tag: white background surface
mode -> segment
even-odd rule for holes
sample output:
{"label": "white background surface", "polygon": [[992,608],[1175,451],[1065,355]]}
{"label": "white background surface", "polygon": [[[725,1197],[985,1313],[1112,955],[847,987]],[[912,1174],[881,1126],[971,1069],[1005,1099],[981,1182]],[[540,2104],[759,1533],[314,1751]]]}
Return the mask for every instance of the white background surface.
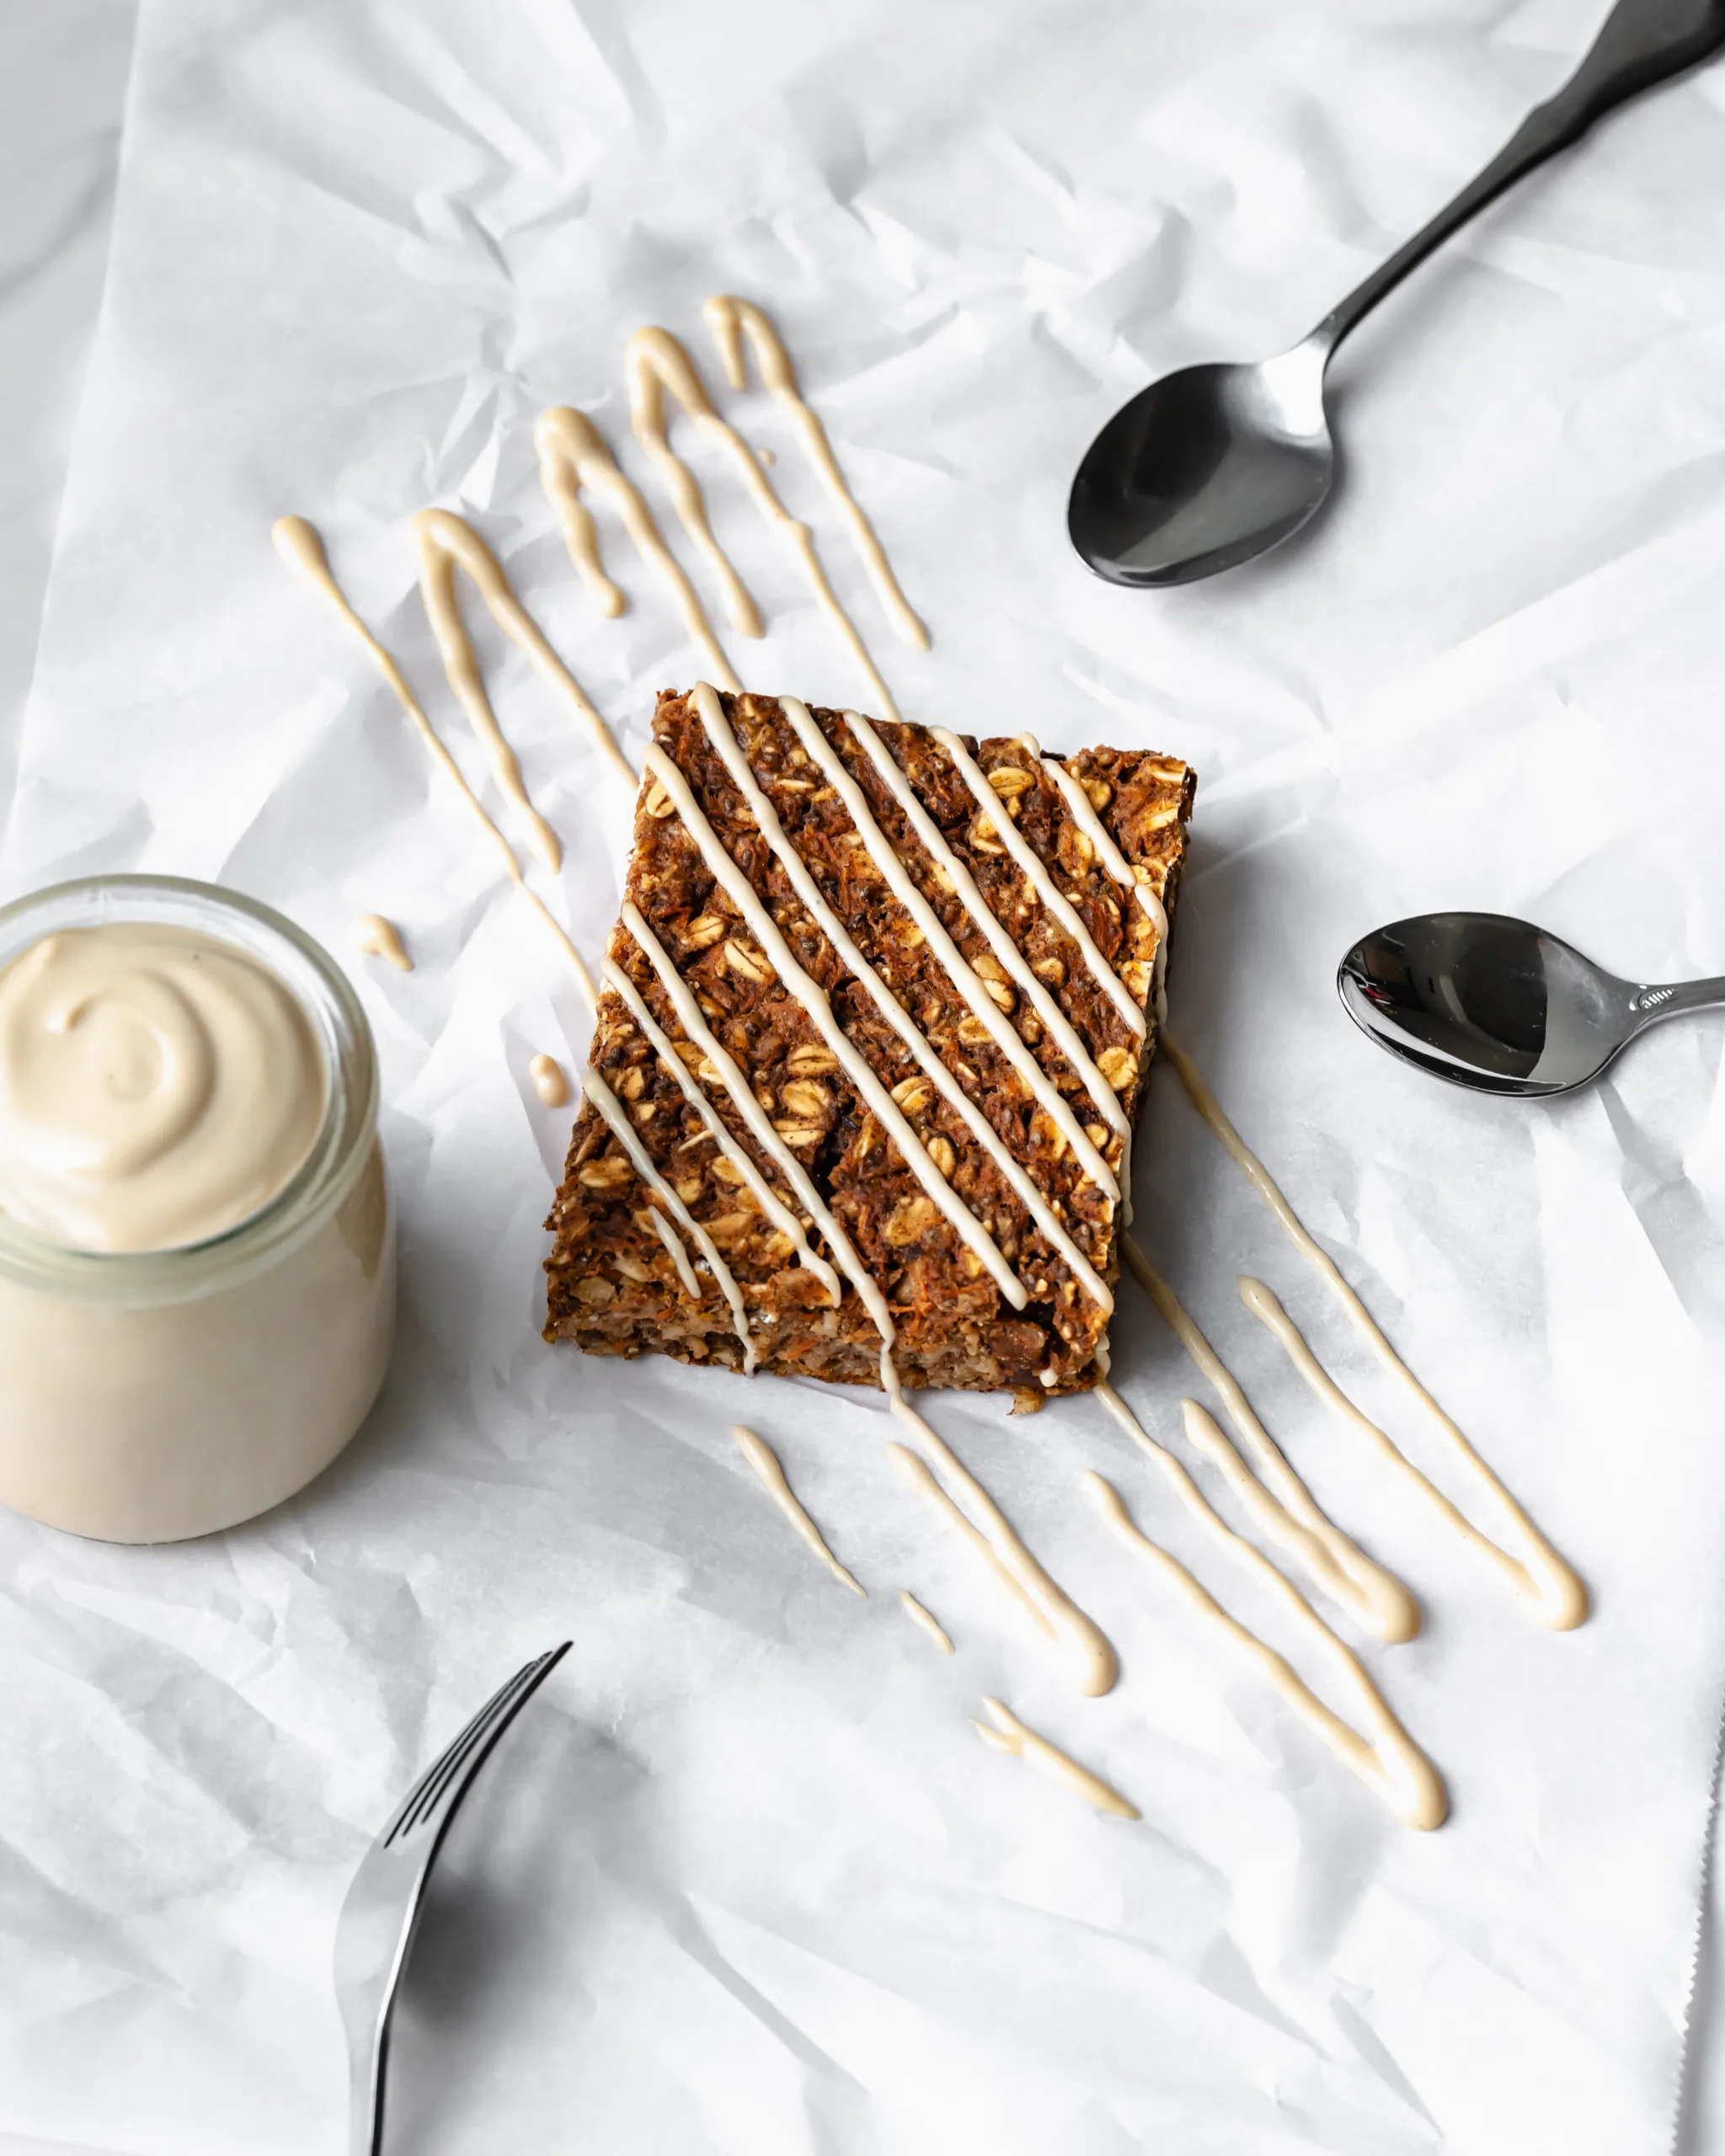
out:
{"label": "white background surface", "polygon": [[[1300,329],[1508,133],[1585,37],[1569,8],[1023,11],[993,35],[889,11],[810,17],[794,51],[749,52],[740,137],[706,100],[734,63],[687,11],[499,10],[479,48],[438,12],[154,8],[109,316],[75,465],[8,886],[70,868],[142,864],[227,876],[340,943],[362,906],[401,918],[423,958],[407,983],[368,974],[406,1214],[407,1348],[384,1408],[347,1465],[302,1503],[252,1531],[148,1558],[9,1526],[1,1906],[19,1948],[1,2015],[0,2125],[62,2145],[126,2151],[336,2148],[339,2052],[323,1978],[334,1913],[366,1829],[457,1719],[518,1653],[567,1627],[578,1641],[517,1769],[470,1821],[403,2053],[406,2145],[911,2149],[977,2137],[1105,2151],[1664,2147],[1718,1691],[1717,1406],[1699,1347],[1717,1320],[1717,1023],[1675,1028],[1561,1109],[1506,1116],[1374,1059],[1336,1012],[1334,957],[1370,921],[1424,903],[1501,905],[1650,978],[1725,967],[1712,834],[1724,769],[1711,624],[1723,543],[1713,496],[1724,180],[1717,80],[1630,112],[1419,282],[1348,356],[1348,484],[1319,532],[1231,581],[1164,601],[1091,586],[1065,559],[1057,511],[1071,455],[1146,372],[1211,352],[1266,350]],[[1156,739],[1201,773],[1199,850],[1175,956],[1175,1014],[1311,1219],[1600,1592],[1594,1624],[1571,1641],[1531,1636],[1415,1517],[1351,1472],[1231,1310],[1229,1277],[1263,1269],[1334,1348],[1316,1308],[1164,1083],[1141,1150],[1151,1242],[1339,1511],[1427,1594],[1429,1636],[1377,1658],[1397,1705],[1450,1772],[1455,1824],[1432,1841],[1401,1833],[1163,1598],[1118,1562],[1081,1513],[1081,1464],[1109,1467],[1144,1518],[1165,1517],[1095,1417],[937,1410],[1119,1641],[1121,1692],[1099,1707],[1065,1695],[882,1471],[866,1406],[758,1387],[746,1401],[864,1578],[932,1601],[965,1649],[937,1666],[878,1592],[865,1611],[827,1591],[726,1456],[741,1387],[547,1354],[533,1335],[536,1230],[560,1134],[531,1103],[521,1066],[582,1026],[531,931],[428,787],[391,707],[262,544],[269,515],[294,507],[330,530],[356,590],[434,686],[402,520],[424,499],[473,508],[590,687],[637,734],[652,689],[689,663],[615,538],[612,562],[645,603],[601,628],[568,575],[531,483],[526,433],[553,394],[598,408],[620,446],[617,355],[649,316],[693,334],[708,291],[729,283],[771,304],[934,630],[928,662],[875,648],[911,709],[1049,740]],[[82,347],[126,23],[119,10],[9,24],[11,140],[2,339],[35,393],[8,407],[8,692],[20,686],[41,554],[33,550]],[[590,842],[567,883],[590,947],[611,901],[599,795],[556,713],[505,668],[506,717],[570,837]],[[1000,1688],[1144,1804],[1129,1838],[973,1745],[962,1715]],[[854,692],[745,520],[728,526],[785,626],[749,670],[766,686]],[[1188,1380],[1143,1315],[1122,1330],[1127,1388],[1157,1428]]]}

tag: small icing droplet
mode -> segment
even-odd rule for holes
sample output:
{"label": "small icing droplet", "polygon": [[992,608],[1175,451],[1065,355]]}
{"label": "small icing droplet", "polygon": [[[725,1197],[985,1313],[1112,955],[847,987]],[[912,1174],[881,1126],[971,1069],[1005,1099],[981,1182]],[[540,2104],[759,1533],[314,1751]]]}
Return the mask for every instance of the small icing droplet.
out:
{"label": "small icing droplet", "polygon": [[542,1054],[535,1056],[530,1065],[530,1075],[542,1102],[551,1108],[567,1105],[570,1097],[567,1077],[558,1060],[548,1054]]}
{"label": "small icing droplet", "polygon": [[355,941],[360,950],[368,955],[383,958],[400,972],[414,971],[414,964],[396,926],[384,916],[373,914],[362,916],[356,926]]}

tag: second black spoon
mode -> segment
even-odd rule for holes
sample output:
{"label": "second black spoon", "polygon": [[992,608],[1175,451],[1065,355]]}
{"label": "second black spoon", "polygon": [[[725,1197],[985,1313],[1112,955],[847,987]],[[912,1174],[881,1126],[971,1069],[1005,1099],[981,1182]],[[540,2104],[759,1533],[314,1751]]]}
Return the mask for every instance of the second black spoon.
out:
{"label": "second black spoon", "polygon": [[1559,938],[1524,921],[1492,914],[1446,911],[1397,921],[1365,937],[1348,953],[1338,973],[1338,990],[1348,1016],[1381,1047],[1434,1075],[1477,1090],[1523,1097],[1548,1096],[1572,1090],[1597,1076],[1632,1038],[1659,1020],[1685,1012],[1725,1006],[1725,977],[1663,985],[1636,985],[1610,975]]}

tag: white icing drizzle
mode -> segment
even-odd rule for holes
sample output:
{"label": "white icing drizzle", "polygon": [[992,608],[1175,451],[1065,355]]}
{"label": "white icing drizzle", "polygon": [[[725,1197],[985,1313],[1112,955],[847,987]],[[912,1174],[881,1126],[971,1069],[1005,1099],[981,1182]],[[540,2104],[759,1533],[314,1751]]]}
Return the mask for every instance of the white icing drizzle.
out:
{"label": "white icing drizzle", "polygon": [[547,1107],[559,1107],[567,1104],[570,1097],[566,1075],[558,1060],[548,1054],[542,1053],[532,1056],[529,1066],[529,1075],[539,1099]]}
{"label": "white icing drizzle", "polygon": [[397,926],[388,919],[375,913],[362,915],[356,926],[355,944],[363,953],[383,958],[398,971],[414,972],[414,961],[408,952]]}
{"label": "white icing drizzle", "polygon": [[938,1620],[908,1590],[901,1590],[899,1598],[900,1605],[907,1617],[927,1636],[940,1652],[950,1656],[955,1652],[953,1641]]}
{"label": "white icing drizzle", "polygon": [[663,398],[667,387],[698,427],[721,430],[719,439],[732,433],[718,414],[683,347],[669,332],[649,327],[635,333],[625,351],[632,421],[637,440],[655,463],[671,493],[680,520],[720,584],[731,625],[746,637],[760,638],[765,629],[760,610],[712,531],[700,487],[693,473],[670,446]]}
{"label": "white icing drizzle", "polygon": [[985,1722],[973,1719],[973,1726],[992,1748],[1039,1764],[1097,1810],[1136,1822],[1142,1816],[1139,1809],[1104,1780],[1027,1725],[996,1698],[985,1696],[981,1703],[991,1720]]}
{"label": "white icing drizzle", "polygon": [[1584,1591],[1561,1559],[1552,1562],[1553,1553],[1494,1476],[1489,1481],[1510,1511],[1530,1531],[1522,1537],[1530,1554],[1526,1562],[1512,1556],[1484,1534],[1402,1452],[1387,1433],[1363,1413],[1329,1375],[1272,1291],[1260,1281],[1242,1277],[1237,1283],[1243,1305],[1273,1333],[1315,1394],[1348,1427],[1367,1439],[1381,1459],[1417,1490],[1457,1536],[1494,1568],[1539,1620],[1555,1629],[1571,1629],[1586,1612]]}
{"label": "white icing drizzle", "polygon": [[1051,1643],[1066,1646],[1081,1662],[1086,1689],[1107,1689],[1113,1681],[1113,1651],[1098,1630],[1047,1576],[985,1491],[927,1422],[905,1401],[891,1353],[896,1333],[886,1300],[841,1225],[820,1197],[800,1163],[777,1136],[738,1066],[707,1025],[694,998],[637,908],[624,906],[622,919],[650,962],[690,1039],[703,1049],[752,1134],[782,1168],[845,1271],[881,1338],[880,1374],[890,1409],[916,1432],[991,1526],[987,1534],[976,1529],[935,1479],[926,1462],[900,1444],[888,1448],[912,1479],[921,1478],[932,1501],[984,1557],[1004,1591],[1023,1609]]}
{"label": "white icing drizzle", "polygon": [[1388,1644],[1414,1638],[1420,1628],[1420,1607],[1402,1582],[1369,1556],[1328,1519],[1256,1415],[1237,1381],[1133,1237],[1123,1234],[1120,1251],[1130,1270],[1194,1363],[1220,1393],[1233,1426],[1254,1460],[1255,1474],[1208,1417],[1198,1433],[1210,1454],[1263,1530],[1293,1555],[1322,1591],[1348,1609],[1365,1629]]}
{"label": "white icing drizzle", "polygon": [[1163,1044],[1189,1100],[1259,1194],[1296,1249],[1322,1278],[1387,1371],[1434,1425],[1458,1460],[1502,1509],[1525,1555],[1530,1614],[1553,1630],[1570,1630],[1586,1620],[1590,1601],[1585,1583],[1550,1543],[1466,1437],[1401,1358],[1327,1251],[1312,1236],[1255,1154],[1247,1146],[1183,1047],[1164,1032]]}
{"label": "white icing drizzle", "polygon": [[[1073,1604],[1028,1550],[985,1489],[905,1399],[892,1354],[896,1332],[884,1296],[800,1165],[773,1132],[740,1070],[707,1025],[692,993],[636,907],[626,904],[622,917],[654,968],[690,1038],[703,1049],[752,1134],[775,1158],[829,1243],[881,1337],[880,1377],[891,1411],[913,1429],[986,1524],[986,1534],[976,1529],[937,1481],[924,1460],[899,1444],[889,1448],[912,1463],[908,1471],[925,1477],[960,1531],[975,1541],[1001,1584],[1053,1643],[1064,1646],[1078,1668],[1081,1689],[1098,1693],[1110,1688],[1118,1669],[1112,1646],[1090,1619]],[[763,909],[758,910],[772,935],[765,937],[740,897],[737,883],[752,901],[755,894],[723,849],[674,764],[655,748],[649,752],[648,766],[665,786],[695,841],[793,994],[793,974],[801,973]],[[819,1026],[823,1017],[836,1033],[823,991],[804,974],[808,995],[799,997]],[[839,1054],[838,1045],[823,1026],[827,1043]],[[783,953],[783,965],[772,948],[775,940]],[[721,859],[735,882],[725,880]]]}
{"label": "white icing drizzle", "polygon": [[[735,1166],[770,1221],[793,1243],[799,1262],[820,1282],[836,1305],[841,1299],[841,1287],[835,1270],[810,1248],[801,1221],[782,1202],[749,1154],[737,1144],[628,976],[608,957],[602,964],[602,977],[625,1003],[635,1022],[702,1120],[722,1154]],[[652,931],[639,917],[628,925],[661,978],[670,962],[660,947],[648,947]]]}
{"label": "white icing drizzle", "polygon": [[640,557],[668,585],[688,629],[720,685],[734,691],[740,687],[688,577],[665,544],[644,496],[616,462],[607,444],[587,416],[569,407],[558,405],[542,414],[533,433],[542,488],[558,512],[571,561],[596,596],[602,612],[613,618],[624,611],[627,601],[622,590],[604,570],[595,526],[580,494],[584,486],[609,496],[616,506]]}
{"label": "white icing drizzle", "polygon": [[943,1476],[958,1490],[982,1525],[979,1528],[936,1479],[927,1461],[902,1444],[889,1444],[896,1465],[988,1563],[996,1580],[1065,1656],[1078,1689],[1090,1697],[1108,1693],[1118,1678],[1119,1662],[1110,1642],[1092,1620],[1072,1602],[1036,1559],[991,1496],[937,1432],[907,1401],[889,1348],[882,1348],[881,1376],[891,1412],[913,1430]]}
{"label": "white icing drizzle", "polygon": [[1130,1030],[1140,1039],[1147,1032],[1146,1020],[1127,987],[1098,949],[1073,905],[1058,887],[1044,862],[1017,830],[1002,799],[991,787],[988,776],[951,728],[930,728],[930,736],[944,749],[967,783],[980,808],[988,817],[1004,847],[1055,921],[1076,946],[1087,969],[1108,996]]}
{"label": "white icing drizzle", "polygon": [[911,1487],[914,1489],[988,1567],[997,1585],[1030,1620],[1044,1640],[1052,1644],[1056,1641],[1053,1626],[1039,1604],[1018,1582],[996,1547],[957,1504],[920,1455],[902,1444],[889,1441],[888,1454]]}
{"label": "white icing drizzle", "polygon": [[1163,902],[1156,891],[1135,875],[1087,795],[1082,784],[1055,756],[1044,755],[1035,737],[1027,733],[1017,737],[1030,755],[1038,759],[1059,788],[1075,821],[1093,844],[1104,871],[1118,886],[1131,892],[1155,928],[1157,936],[1153,960],[1153,1001],[1158,1023],[1166,1023],[1167,1008],[1165,982],[1168,937],[1168,921]]}
{"label": "white icing drizzle", "polygon": [[[675,763],[656,744],[648,752],[646,766],[670,794],[710,870],[720,881],[791,995],[802,1005],[931,1200],[988,1270],[1012,1308],[1023,1309],[1029,1297],[991,1239],[945,1178],[880,1079],[834,1017],[826,993],[800,965],[742,871],[723,846]],[[772,804],[758,786],[711,687],[698,685],[692,698],[708,736],[804,905],[884,1016],[895,1017],[932,1058],[933,1052],[850,937],[784,833]]]}
{"label": "white icing drizzle", "polygon": [[531,905],[568,958],[590,1009],[597,1011],[598,991],[589,968],[565,929],[528,883],[508,838],[489,814],[426,714],[394,657],[359,616],[333,574],[320,535],[305,518],[286,515],[272,526],[272,542],[286,563],[318,591],[358,639],[392,690],[427,750],[498,850],[508,878]]}
{"label": "white icing drizzle", "polygon": [[[1081,1478],[1100,1511],[1128,1548],[1162,1571],[1193,1604],[1252,1654],[1283,1696],[1405,1824],[1423,1830],[1434,1829],[1448,1817],[1448,1798],[1441,1777],[1394,1714],[1361,1662],[1263,1552],[1234,1532],[1210,1506],[1180,1463],[1154,1442],[1110,1384],[1097,1388],[1103,1404],[1172,1476],[1186,1505],[1225,1547],[1277,1596],[1299,1624],[1336,1661],[1358,1699],[1374,1739],[1364,1739],[1313,1693],[1287,1661],[1220,1604],[1183,1565],[1141,1533],[1112,1484],[1091,1470]],[[1196,1403],[1187,1401],[1187,1419],[1208,1418]]]}
{"label": "white icing drizzle", "polygon": [[1014,982],[1027,997],[1051,1038],[1082,1081],[1103,1123],[1127,1145],[1131,1129],[1119,1098],[1045,984],[1034,974],[1023,953],[988,905],[965,863],[953,851],[916,793],[907,776],[867,719],[857,712],[846,712],[846,722],[907,819],[912,831]]}
{"label": "white icing drizzle", "polygon": [[[984,979],[959,950],[939,917],[921,893],[871,811],[866,797],[803,702],[782,696],[779,706],[804,749],[842,802],[868,857],[921,931],[937,959],[1024,1086],[1065,1137],[1087,1175],[1112,1198],[1119,1194],[1114,1175],[1065,1100],[990,995]],[[1048,1236],[1097,1300],[1111,1308],[1108,1293],[992,1129],[979,1113],[984,1145]]]}
{"label": "white icing drizzle", "polygon": [[686,531],[720,578],[732,621],[745,634],[759,635],[762,628],[758,610],[713,535],[697,482],[669,444],[664,402],[667,389],[705,435],[727,451],[763,518],[782,534],[803,569],[817,601],[860,666],[874,701],[896,719],[898,710],[858,632],[834,593],[820,562],[810,529],[785,510],[753,450],[718,414],[686,350],[663,328],[648,327],[635,333],[627,350],[632,416],[636,437],[665,477]]}
{"label": "white icing drizzle", "polygon": [[585,1096],[624,1147],[638,1177],[681,1228],[693,1240],[731,1310],[734,1329],[745,1350],[745,1374],[752,1374],[757,1358],[740,1286],[704,1227],[695,1219],[673,1188],[666,1182],[637,1138],[622,1107],[599,1073],[590,1066],[584,1078]]}
{"label": "white icing drizzle", "polygon": [[456,569],[458,559],[466,566],[485,559],[478,572],[494,584],[503,574],[480,536],[462,520],[444,512],[427,511],[414,518],[422,598],[441,651],[450,684],[489,753],[498,784],[526,819],[542,857],[554,873],[562,867],[561,841],[532,802],[515,752],[495,718],[473,648],[461,617],[456,589]]}
{"label": "white icing drizzle", "polygon": [[747,386],[742,348],[745,336],[764,386],[787,413],[797,429],[805,455],[850,526],[858,554],[898,637],[921,650],[930,648],[929,632],[906,600],[874,529],[847,485],[820,418],[803,397],[793,363],[774,323],[756,304],[729,294],[709,298],[702,310],[731,387],[740,392]]}
{"label": "white icing drizzle", "polygon": [[[884,1341],[890,1345],[896,1334],[886,1301],[843,1228],[825,1203],[806,1170],[776,1132],[740,1067],[708,1026],[696,999],[647,922],[632,902],[624,903],[621,917],[652,966],[687,1036],[706,1054],[753,1139],[777,1166],[834,1252]],[[835,1303],[840,1299],[836,1279],[831,1283]]]}
{"label": "white icing drizzle", "polygon": [[648,1219],[671,1259],[682,1285],[690,1299],[698,1304],[702,1299],[700,1283],[688,1257],[686,1248],[676,1231],[657,1209],[650,1206],[644,1209]]}
{"label": "white icing drizzle", "polygon": [[866,1597],[866,1588],[835,1555],[819,1527],[793,1491],[778,1455],[766,1441],[746,1425],[732,1425],[732,1437],[771,1497],[803,1540],[820,1559],[840,1582],[859,1596]]}
{"label": "white icing drizzle", "polygon": [[633,793],[637,775],[623,757],[606,722],[516,596],[500,565],[480,535],[466,520],[447,510],[425,510],[412,520],[420,553],[421,586],[452,687],[497,755],[501,738],[480,680],[477,660],[462,620],[455,595],[454,570],[457,565],[467,574],[499,627],[521,649],[542,679],[572,705],[586,725],[590,739]]}

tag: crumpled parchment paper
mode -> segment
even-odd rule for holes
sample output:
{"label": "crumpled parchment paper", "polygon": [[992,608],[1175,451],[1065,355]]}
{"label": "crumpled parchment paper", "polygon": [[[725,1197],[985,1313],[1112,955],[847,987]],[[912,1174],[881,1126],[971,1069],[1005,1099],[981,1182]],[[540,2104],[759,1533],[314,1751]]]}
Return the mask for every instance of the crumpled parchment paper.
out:
{"label": "crumpled parchment paper", "polygon": [[[1295,546],[1232,577],[1182,593],[1130,596],[1088,579],[1062,530],[1071,468],[1107,411],[1152,371],[1279,348],[1306,327],[1495,149],[1591,34],[1597,7],[1365,0],[571,6],[567,0],[146,0],[109,273],[0,874],[7,892],[93,869],[152,867],[229,881],[284,908],[349,958],[377,1029],[402,1214],[403,1342],[383,1403],[345,1460],[300,1502],[210,1542],[142,1552],[84,1544],[0,1518],[0,2129],[111,2156],[307,2156],[343,2146],[344,2058],[328,1977],[335,1916],[352,1866],[419,1766],[519,1659],[565,1635],[575,1648],[463,1819],[415,1967],[396,2054],[398,2146],[455,2151],[1639,2155],[1666,2146],[1675,2087],[1724,1652],[1724,1450],[1716,1358],[1725,1208],[1718,1027],[1674,1024],[1600,1086],[1540,1107],[1476,1100],[1375,1054],[1346,1022],[1330,988],[1346,944],[1365,927],[1428,905],[1523,911],[1643,979],[1725,969],[1716,832],[1725,808],[1717,595],[1725,290],[1712,207],[1725,188],[1721,77],[1703,73],[1623,113],[1432,264],[1338,365],[1339,497]],[[1133,1566],[1080,1490],[1082,1468],[1114,1477],[1147,1528],[1291,1647],[1248,1585],[1209,1551],[1084,1401],[1007,1424],[996,1403],[937,1400],[932,1412],[1121,1651],[1124,1675],[1101,1702],[1083,1701],[904,1490],[874,1399],[643,1364],[597,1364],[540,1340],[540,1225],[569,1120],[540,1107],[526,1062],[539,1049],[579,1064],[588,1022],[553,947],[515,899],[360,655],[270,553],[268,527],[310,515],[472,773],[483,770],[443,684],[414,590],[406,519],[429,501],[462,508],[505,556],[523,595],[637,751],[654,693],[696,664],[671,611],[601,511],[611,566],[634,604],[605,622],[578,584],[538,493],[533,418],[575,403],[644,482],[621,390],[627,335],[658,319],[687,339],[716,387],[699,302],[723,289],[774,312],[936,647],[893,643],[793,443],[758,391],[724,400],[813,526],[906,712],[975,730],[1148,744],[1186,756],[1202,777],[1171,978],[1174,1019],[1248,1136],[1428,1380],[1582,1570],[1593,1621],[1555,1638],[1525,1623],[1498,1587],[1322,1417],[1239,1306],[1234,1276],[1261,1274],[1333,1367],[1431,1465],[1423,1444],[1164,1072],[1138,1147],[1140,1231],[1316,1488],[1423,1595],[1423,1637],[1370,1665],[1447,1774],[1453,1822],[1435,1837],[1397,1827],[1309,1737],[1224,1641]],[[570,849],[561,903],[595,951],[614,910],[627,805],[564,714],[482,626],[505,724]],[[844,701],[854,675],[751,510],[698,458],[717,526],[773,618],[761,645],[728,640],[750,686]],[[965,1725],[993,1691],[1142,1807],[1143,1825],[1093,1817],[1060,1789],[985,1748]],[[778,1447],[838,1551],[872,1589],[859,1604],[832,1583],[771,1509],[725,1434],[745,1415]],[[1121,1383],[1177,1445],[1178,1396],[1203,1391],[1129,1285],[1115,1332]],[[409,977],[351,954],[351,922],[378,910],[400,922],[419,963]],[[895,1606],[909,1586],[953,1630],[959,1652],[938,1660]]]}

